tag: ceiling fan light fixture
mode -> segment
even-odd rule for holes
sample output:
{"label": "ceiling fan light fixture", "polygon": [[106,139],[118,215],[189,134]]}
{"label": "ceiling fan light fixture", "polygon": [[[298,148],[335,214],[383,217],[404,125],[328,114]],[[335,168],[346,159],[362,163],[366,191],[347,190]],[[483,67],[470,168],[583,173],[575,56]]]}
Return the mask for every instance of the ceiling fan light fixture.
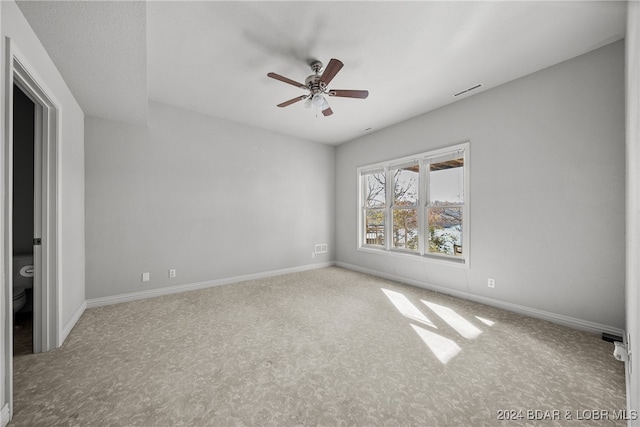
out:
{"label": "ceiling fan light fixture", "polygon": [[328,104],[326,100],[321,94],[317,93],[313,95],[312,100],[313,104],[318,107],[322,109],[328,108]]}

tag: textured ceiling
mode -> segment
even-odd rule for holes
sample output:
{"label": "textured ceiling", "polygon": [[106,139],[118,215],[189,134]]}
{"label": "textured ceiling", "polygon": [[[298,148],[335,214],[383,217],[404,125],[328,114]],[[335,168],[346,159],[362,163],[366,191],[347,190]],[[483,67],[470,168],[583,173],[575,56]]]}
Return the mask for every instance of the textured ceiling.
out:
{"label": "textured ceiling", "polygon": [[139,124],[146,123],[147,111],[146,3],[140,2],[103,2],[27,1],[17,4],[36,33],[83,110],[88,115]]}
{"label": "textured ceiling", "polygon": [[[336,145],[363,135],[366,129],[378,130],[581,54],[624,37],[626,14],[626,2],[419,2],[356,2],[352,1],[318,2],[230,2],[29,2],[18,3],[87,115],[131,122],[144,122],[148,99],[309,140]],[[328,117],[304,107],[302,102],[281,109],[275,105],[306,92],[265,76],[271,71],[302,82],[311,72],[307,62],[314,58],[328,64],[329,58],[339,58],[345,65],[329,86],[334,89],[368,89],[369,99],[328,98],[334,114]],[[481,83],[481,88],[455,99],[452,94]]]}

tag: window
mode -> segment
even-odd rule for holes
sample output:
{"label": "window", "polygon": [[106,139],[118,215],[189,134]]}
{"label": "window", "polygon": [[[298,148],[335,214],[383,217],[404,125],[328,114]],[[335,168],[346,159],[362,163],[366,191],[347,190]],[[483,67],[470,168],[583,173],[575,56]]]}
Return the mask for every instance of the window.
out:
{"label": "window", "polygon": [[392,196],[393,194],[392,219],[393,226],[392,231],[393,240],[392,243],[392,248],[414,251],[418,251],[418,198],[419,164],[416,162],[408,165],[396,167],[389,170],[393,180]]}
{"label": "window", "polygon": [[374,171],[363,174],[364,196],[364,204],[363,202],[364,214],[365,242],[368,245],[374,245],[381,246],[385,245],[385,218],[386,196],[385,176],[384,171]]}
{"label": "window", "polygon": [[468,159],[469,143],[456,146],[359,168],[358,172],[360,192],[359,248],[397,254],[404,254],[468,265]]}
{"label": "window", "polygon": [[428,176],[429,186],[427,208],[428,248],[428,253],[441,254],[462,256],[463,238],[464,180],[464,160],[460,152],[444,158],[435,159],[429,162]]}

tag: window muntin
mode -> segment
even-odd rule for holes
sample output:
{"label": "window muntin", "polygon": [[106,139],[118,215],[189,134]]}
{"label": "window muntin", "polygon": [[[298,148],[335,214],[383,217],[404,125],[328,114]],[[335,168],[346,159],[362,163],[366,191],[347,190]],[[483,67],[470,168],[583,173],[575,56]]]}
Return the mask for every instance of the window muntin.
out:
{"label": "window muntin", "polygon": [[420,154],[411,157],[359,168],[361,213],[359,223],[359,248],[386,252],[405,253],[409,256],[420,256],[468,265],[468,180],[468,142],[448,148]]}

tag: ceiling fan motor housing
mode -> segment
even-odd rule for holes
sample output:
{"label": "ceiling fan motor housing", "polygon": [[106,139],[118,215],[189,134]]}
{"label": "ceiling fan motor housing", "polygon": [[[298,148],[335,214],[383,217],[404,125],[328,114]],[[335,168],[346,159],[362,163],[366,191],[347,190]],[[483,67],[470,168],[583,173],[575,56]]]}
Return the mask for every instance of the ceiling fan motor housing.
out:
{"label": "ceiling fan motor housing", "polygon": [[308,87],[312,94],[324,93],[327,85],[323,82],[320,81],[321,74],[323,70],[323,63],[319,61],[315,61],[310,64],[311,69],[315,74],[308,76],[305,81],[305,85]]}
{"label": "ceiling fan motor housing", "polygon": [[325,92],[327,85],[323,82],[320,81],[320,76],[318,75],[311,75],[306,78],[305,83],[305,84],[313,94]]}

